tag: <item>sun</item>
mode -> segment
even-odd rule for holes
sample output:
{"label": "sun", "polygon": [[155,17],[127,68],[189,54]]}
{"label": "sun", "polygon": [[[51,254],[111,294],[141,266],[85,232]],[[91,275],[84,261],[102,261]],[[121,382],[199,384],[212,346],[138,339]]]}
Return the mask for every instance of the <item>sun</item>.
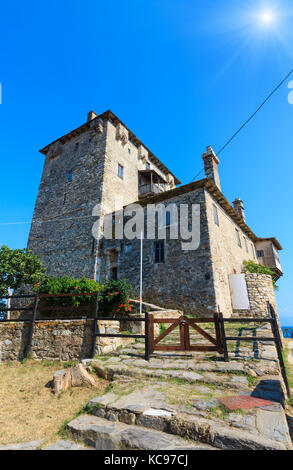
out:
{"label": "sun", "polygon": [[266,10],[268,11],[262,11],[259,15],[259,20],[262,24],[267,25],[274,23],[275,17],[272,11]]}

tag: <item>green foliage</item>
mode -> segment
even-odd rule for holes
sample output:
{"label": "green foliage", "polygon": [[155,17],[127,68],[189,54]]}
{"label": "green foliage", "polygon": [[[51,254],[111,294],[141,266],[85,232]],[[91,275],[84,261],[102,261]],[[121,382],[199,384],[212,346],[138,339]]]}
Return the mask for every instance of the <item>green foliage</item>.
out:
{"label": "green foliage", "polygon": [[249,261],[244,261],[243,263],[244,269],[246,272],[264,274],[270,275],[272,278],[273,285],[275,290],[278,290],[278,286],[275,283],[274,278],[275,274],[274,271],[267,267],[263,265],[258,264],[251,260]]}
{"label": "green foliage", "polygon": [[100,307],[100,312],[101,310],[105,316],[112,314],[126,315],[132,312],[132,306],[129,300],[132,290],[131,286],[125,279],[121,279],[116,281],[112,280],[107,281],[102,285],[99,293]]}
{"label": "green foliage", "polygon": [[[98,292],[101,287],[96,281],[84,278],[80,279],[75,279],[65,276],[60,278],[54,277],[50,277],[34,286],[34,290],[41,294],[63,294],[79,292],[80,293],[91,293]],[[71,297],[43,298],[47,305],[53,305],[65,306],[69,305],[78,306],[82,304],[94,303],[94,296],[77,296]]]}
{"label": "green foliage", "polygon": [[166,329],[166,328],[165,324],[161,324],[159,325],[160,327],[160,334],[162,334]]}
{"label": "green foliage", "polygon": [[23,284],[30,285],[42,281],[45,277],[45,269],[40,259],[36,256],[26,249],[17,249],[13,250],[6,246],[1,246],[0,251],[0,296],[4,296],[8,294],[8,289],[17,289]]}

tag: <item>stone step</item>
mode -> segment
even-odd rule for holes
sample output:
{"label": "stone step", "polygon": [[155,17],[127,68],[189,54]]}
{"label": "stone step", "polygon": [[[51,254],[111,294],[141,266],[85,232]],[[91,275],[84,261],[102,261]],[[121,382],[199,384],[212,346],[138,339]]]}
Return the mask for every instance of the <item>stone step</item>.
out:
{"label": "stone step", "polygon": [[203,417],[204,413],[181,406],[167,404],[163,393],[152,386],[142,389],[138,389],[127,395],[121,396],[111,392],[93,399],[88,403],[87,412],[96,417],[108,420],[114,424],[119,423],[137,428],[142,427],[189,439],[222,449],[265,450],[286,450],[292,447],[285,415],[281,405],[277,404],[263,407],[251,411],[249,415],[230,413],[225,421],[210,417]]}
{"label": "stone step", "polygon": [[189,441],[173,435],[139,426],[129,425],[119,422],[111,422],[105,419],[89,415],[81,415],[72,421],[67,425],[67,429],[72,438],[81,441],[85,442],[85,444],[93,447],[97,450],[216,450],[208,445]]}
{"label": "stone step", "polygon": [[41,450],[50,451],[57,451],[55,450],[62,451],[68,451],[68,450],[72,451],[76,450],[80,451],[80,450],[84,451],[93,450],[95,449],[92,447],[87,447],[79,443],[69,440],[60,440],[56,442],[47,446],[42,447]]}

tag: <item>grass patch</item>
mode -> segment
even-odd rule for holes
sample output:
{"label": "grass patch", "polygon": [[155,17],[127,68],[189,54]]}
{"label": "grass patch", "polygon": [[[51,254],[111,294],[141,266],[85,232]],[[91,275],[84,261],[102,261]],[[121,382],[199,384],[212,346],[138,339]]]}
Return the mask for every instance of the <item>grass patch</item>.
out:
{"label": "grass patch", "polygon": [[47,385],[51,380],[55,371],[64,367],[64,363],[57,361],[36,361],[28,360],[23,364],[18,362],[0,363],[0,404],[0,445],[44,439],[44,443],[50,443],[60,439],[60,433],[65,432],[67,423],[80,413],[86,403],[95,396],[103,394],[108,382],[100,378],[97,388],[89,388],[83,387],[70,389],[61,394],[58,399]]}
{"label": "grass patch", "polygon": [[289,348],[285,347],[283,351],[283,358],[285,366],[287,377],[290,389],[291,388],[293,388],[293,364],[290,364],[288,360],[288,356],[291,351]]}

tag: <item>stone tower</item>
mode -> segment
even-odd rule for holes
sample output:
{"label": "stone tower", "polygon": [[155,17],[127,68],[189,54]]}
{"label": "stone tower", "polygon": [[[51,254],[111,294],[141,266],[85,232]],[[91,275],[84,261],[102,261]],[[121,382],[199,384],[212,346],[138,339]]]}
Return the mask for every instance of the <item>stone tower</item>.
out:
{"label": "stone tower", "polygon": [[[40,152],[46,156],[29,236],[28,248],[41,257],[50,275],[95,278],[99,268],[99,244],[92,234],[92,227],[97,218],[93,216],[93,209],[100,203],[102,216],[117,208],[117,200],[121,206],[137,201],[143,193],[149,195],[153,192],[172,189],[179,181],[110,110],[98,116],[91,110],[85,124],[43,148]],[[102,226],[102,217],[99,219]]]}

